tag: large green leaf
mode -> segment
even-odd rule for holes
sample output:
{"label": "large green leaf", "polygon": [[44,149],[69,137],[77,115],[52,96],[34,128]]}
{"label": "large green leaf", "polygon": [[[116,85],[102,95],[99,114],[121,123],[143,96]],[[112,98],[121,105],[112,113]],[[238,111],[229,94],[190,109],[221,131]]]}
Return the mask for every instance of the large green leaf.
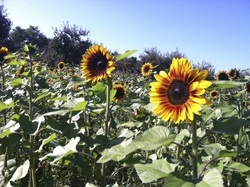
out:
{"label": "large green leaf", "polygon": [[223,181],[221,173],[215,168],[212,169],[205,174],[205,175],[202,179],[202,181],[197,184],[196,187],[223,187]]}
{"label": "large green leaf", "polygon": [[[182,129],[179,134],[177,134],[173,142],[176,143],[180,144],[185,137],[189,137],[190,135],[190,131],[186,129]],[[178,145],[174,144],[171,144],[169,147],[169,148],[174,149],[176,149],[174,148]]]}
{"label": "large green leaf", "polygon": [[73,109],[70,110],[72,111],[76,111],[85,110],[86,107],[88,102],[86,101],[83,101],[76,103]]}
{"label": "large green leaf", "polygon": [[162,126],[156,126],[149,129],[142,134],[138,136],[133,140],[131,139],[127,139],[121,143],[112,147],[109,149],[105,149],[103,153],[102,152],[102,156],[98,161],[98,163],[104,163],[109,161],[110,160],[116,160],[118,161],[124,159],[126,155],[130,154],[136,150],[153,150],[159,147],[163,146],[170,145],[173,140],[175,137],[175,135],[170,133],[170,132],[169,128]]}
{"label": "large green leaf", "polygon": [[24,115],[21,115],[19,121],[21,128],[23,129],[25,133],[32,135],[36,135],[40,127],[41,123],[45,121],[45,120],[44,116],[40,116],[36,117],[33,121],[30,121],[28,116]]}
{"label": "large green leaf", "polygon": [[183,179],[176,176],[172,173],[168,175],[165,178],[165,183],[166,187],[192,187],[196,186],[194,184]]}
{"label": "large green leaf", "polygon": [[144,150],[153,150],[157,148],[162,146],[171,144],[174,139],[176,135],[172,134],[171,133],[169,129],[169,128],[161,126],[156,126],[146,131],[141,135],[136,138],[133,142],[133,146],[135,146],[139,149]]}
{"label": "large green leaf", "polygon": [[204,145],[202,146],[206,149],[204,149],[207,154],[213,157],[219,157],[220,153],[222,150],[226,150],[226,147],[221,145],[222,144],[216,143],[212,143],[214,144]]}
{"label": "large green leaf", "polygon": [[56,138],[57,138],[57,135],[54,133],[52,134],[47,138],[42,141],[42,143],[39,148],[38,152],[41,152],[43,148],[43,146],[47,144]]}
{"label": "large green leaf", "polygon": [[71,138],[68,144],[64,146],[57,146],[53,151],[53,152],[48,154],[41,158],[40,159],[40,160],[44,160],[48,157],[51,157],[56,158],[50,163],[53,164],[58,161],[64,157],[68,156],[69,155],[77,152],[77,151],[76,147],[78,143],[80,140],[80,138],[78,137],[74,138]]}
{"label": "large green leaf", "polygon": [[12,79],[14,80],[10,81],[11,86],[13,87],[18,86],[23,84],[23,79],[19,78],[15,78],[17,79]]}
{"label": "large green leaf", "polygon": [[236,162],[230,162],[228,166],[227,165],[227,169],[228,169],[232,171],[241,172],[246,172],[250,171],[250,167],[249,167],[246,165],[242,163]]}
{"label": "large green leaf", "polygon": [[250,125],[250,123],[249,121],[245,119],[241,119],[233,116],[234,117],[222,117],[217,120],[215,120],[213,121],[214,127],[212,130],[215,131],[228,134],[238,134],[241,127],[242,128],[244,126]]}
{"label": "large green leaf", "polygon": [[232,88],[242,85],[246,84],[248,82],[241,82],[231,81],[227,80],[229,81],[212,81],[212,84],[210,88],[213,89],[220,88],[224,89],[223,88],[225,89],[226,88]]}
{"label": "large green leaf", "polygon": [[77,86],[84,83],[85,81],[86,80],[82,77],[73,76],[70,81],[66,87],[66,89],[71,88],[75,86]]}
{"label": "large green leaf", "polygon": [[11,99],[9,99],[5,102],[0,102],[0,111],[10,108],[14,106],[14,101]]}
{"label": "large green leaf", "polygon": [[118,61],[123,59],[135,53],[136,52],[138,51],[136,50],[128,50],[130,51],[126,51],[126,52],[122,54],[117,56],[115,61],[118,62]]}
{"label": "large green leaf", "polygon": [[27,160],[22,164],[24,165],[19,166],[16,170],[14,174],[12,176],[10,180],[7,185],[7,187],[11,187],[12,185],[10,183],[11,181],[14,182],[25,177],[28,173],[30,165],[30,164],[29,160]]}
{"label": "large green leaf", "polygon": [[97,96],[103,101],[107,100],[106,99],[106,86],[101,82],[97,82],[92,88],[92,89]]}
{"label": "large green leaf", "polygon": [[69,112],[69,110],[56,110],[58,111],[54,111],[43,114],[43,116],[47,116],[56,115],[64,116],[65,114]]}
{"label": "large green leaf", "polygon": [[173,172],[178,164],[174,164],[168,163],[166,159],[162,159],[158,160],[154,160],[151,164],[135,164],[134,166],[139,177],[143,183],[148,183],[161,178],[165,177],[169,174]]}

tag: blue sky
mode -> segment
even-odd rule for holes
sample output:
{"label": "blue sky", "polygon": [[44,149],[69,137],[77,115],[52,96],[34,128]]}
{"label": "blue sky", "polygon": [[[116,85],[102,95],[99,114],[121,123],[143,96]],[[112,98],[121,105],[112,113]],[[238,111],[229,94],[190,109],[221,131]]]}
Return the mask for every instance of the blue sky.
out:
{"label": "blue sky", "polygon": [[235,67],[242,70],[250,67],[250,0],[69,0],[2,0],[7,11],[8,17],[13,23],[13,27],[20,26],[27,29],[30,25],[37,26],[48,37],[53,37],[53,27],[61,27],[63,23],[69,22],[70,25],[75,25],[91,31],[89,37],[93,42],[99,43],[103,43],[108,49],[122,53],[128,50],[136,49],[139,51],[133,56],[138,56],[143,53],[145,48],[156,48],[163,53],[177,51],[186,54],[189,59],[195,63],[204,61],[209,62],[215,66],[217,72],[221,70],[229,70]]}

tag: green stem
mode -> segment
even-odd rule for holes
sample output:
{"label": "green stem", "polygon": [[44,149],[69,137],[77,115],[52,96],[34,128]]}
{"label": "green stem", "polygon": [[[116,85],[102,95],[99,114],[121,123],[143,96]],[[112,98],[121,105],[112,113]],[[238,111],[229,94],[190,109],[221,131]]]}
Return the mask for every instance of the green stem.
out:
{"label": "green stem", "polygon": [[[110,91],[112,87],[112,82],[110,78],[108,78],[108,83],[106,89],[106,103],[105,118],[104,131],[104,135],[107,137],[109,133],[109,129],[110,113]],[[106,164],[104,163],[102,163],[102,180],[101,185],[102,187],[106,186]]]}
{"label": "green stem", "polygon": [[[8,152],[8,147],[6,147],[5,152],[5,156],[3,170],[2,169],[3,173],[2,173],[4,176],[4,184],[2,185],[6,185],[7,183],[7,176],[5,172],[7,170],[7,166]],[[3,66],[2,67],[3,61],[0,66],[1,67],[2,81],[1,85],[1,89],[4,93],[5,88],[4,83],[5,85],[5,76]],[[6,110],[3,110],[3,126],[6,126],[7,125],[7,121]]]}
{"label": "green stem", "polygon": [[[4,71],[2,65],[0,67],[1,67],[2,79],[2,84],[1,82],[2,87],[1,85],[1,89],[3,92],[5,88],[4,83],[5,85],[5,78]],[[3,125],[5,126],[7,123],[6,111],[4,109],[3,111]]]}
{"label": "green stem", "polygon": [[[29,136],[30,150],[30,174],[29,178],[30,182],[29,183],[29,187],[36,187],[36,182],[35,167],[35,163],[34,146],[34,136],[32,135]],[[30,80],[29,97],[29,119],[32,123],[33,119],[33,96],[32,92],[33,88],[33,65],[30,53],[29,54],[30,72]]]}
{"label": "green stem", "polygon": [[198,146],[197,141],[197,127],[196,120],[194,120],[192,124],[192,151],[193,157],[192,162],[193,178],[194,182],[196,183],[198,175],[198,171],[197,167],[198,169],[197,162],[198,164],[197,151],[197,147],[198,149],[197,144]]}

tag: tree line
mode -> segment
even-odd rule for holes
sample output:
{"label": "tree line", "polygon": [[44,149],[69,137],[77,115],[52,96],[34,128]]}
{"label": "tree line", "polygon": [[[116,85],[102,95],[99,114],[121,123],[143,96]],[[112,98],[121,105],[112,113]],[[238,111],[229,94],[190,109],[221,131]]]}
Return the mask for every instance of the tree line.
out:
{"label": "tree line", "polygon": [[[38,60],[45,61],[49,66],[54,67],[61,61],[72,66],[80,64],[82,56],[89,47],[94,44],[89,37],[90,31],[75,25],[71,25],[67,22],[62,24],[61,28],[53,28],[53,32],[54,36],[51,38],[49,38],[40,31],[38,26],[33,26],[31,25],[27,28],[22,28],[19,26],[14,27],[16,28],[11,29],[12,23],[7,14],[5,10],[3,4],[0,7],[0,47],[5,46],[12,52],[20,51],[25,44],[31,44],[36,46],[41,54]],[[187,57],[185,53],[182,53],[177,50],[175,51],[163,53],[156,48],[145,48],[138,58],[133,56],[120,61],[116,65],[116,70],[124,73],[141,74],[141,67],[144,63],[149,62],[153,64],[155,71],[165,70],[169,69],[173,58]],[[213,79],[215,76],[215,69],[213,65],[209,62],[203,62],[193,65],[201,69],[206,69],[210,71],[209,79]],[[116,50],[112,53],[115,55],[119,54]]]}

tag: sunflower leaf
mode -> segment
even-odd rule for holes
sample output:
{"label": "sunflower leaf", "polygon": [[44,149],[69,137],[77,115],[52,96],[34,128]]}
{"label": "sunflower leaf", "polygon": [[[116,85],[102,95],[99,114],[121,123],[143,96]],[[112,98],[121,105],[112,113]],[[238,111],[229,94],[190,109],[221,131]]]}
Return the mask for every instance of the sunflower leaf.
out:
{"label": "sunflower leaf", "polygon": [[201,182],[200,182],[195,186],[200,187],[223,187],[223,181],[221,173],[215,168],[211,169],[208,173],[206,173]]}
{"label": "sunflower leaf", "polygon": [[110,160],[116,160],[118,161],[123,159],[129,154],[135,151],[136,150],[153,150],[159,147],[163,146],[170,145],[173,140],[174,140],[175,136],[174,134],[171,134],[170,130],[166,127],[160,126],[156,126],[149,129],[142,134],[138,136],[133,140],[132,139],[124,140],[123,142],[108,149],[105,149],[103,153],[102,152],[102,157],[96,162],[100,163],[104,163],[109,161]]}
{"label": "sunflower leaf", "polygon": [[173,172],[178,164],[174,164],[168,163],[166,159],[162,159],[158,160],[154,160],[151,164],[135,164],[134,166],[139,177],[142,181],[143,183],[147,183],[151,182],[160,178],[166,177],[169,174]]}
{"label": "sunflower leaf", "polygon": [[238,134],[241,127],[249,125],[249,121],[245,119],[240,119],[236,117],[232,116],[234,117],[223,117],[213,121],[214,125],[213,131],[229,134]]}
{"label": "sunflower leaf", "polygon": [[210,81],[213,83],[210,88],[221,88],[223,89],[228,88],[232,88],[242,85],[246,84],[248,82],[241,82],[231,81],[225,80],[227,81]]}
{"label": "sunflower leaf", "polygon": [[136,50],[128,50],[130,51],[126,51],[126,52],[122,54],[117,56],[115,61],[117,62],[135,53],[136,52],[138,51]]}
{"label": "sunflower leaf", "polygon": [[85,82],[85,79],[81,77],[73,76],[70,81],[66,87],[66,89],[71,88],[75,86],[77,86]]}

